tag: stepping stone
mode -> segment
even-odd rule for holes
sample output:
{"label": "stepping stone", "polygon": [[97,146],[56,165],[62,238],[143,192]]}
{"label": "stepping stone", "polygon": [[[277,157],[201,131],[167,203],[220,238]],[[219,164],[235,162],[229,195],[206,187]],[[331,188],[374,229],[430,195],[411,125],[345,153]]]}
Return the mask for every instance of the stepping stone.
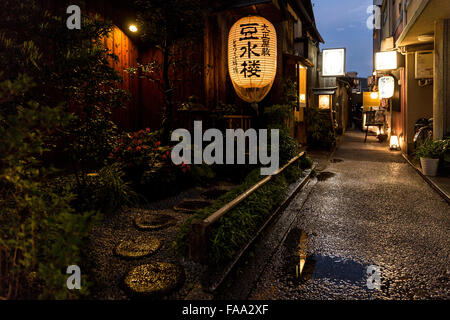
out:
{"label": "stepping stone", "polygon": [[208,190],[202,193],[201,196],[208,199],[213,200],[214,200],[218,198],[228,192],[230,190],[225,189],[217,188],[209,190]]}
{"label": "stepping stone", "polygon": [[174,210],[183,212],[188,213],[194,213],[198,210],[207,207],[211,205],[211,202],[203,200],[185,200],[178,204],[179,205],[174,206]]}
{"label": "stepping stone", "polygon": [[185,277],[184,270],[182,267],[170,263],[160,262],[156,262],[156,263],[141,265],[134,268],[125,276],[125,286],[131,293],[136,294],[158,296],[167,295],[180,286],[183,282]]}
{"label": "stepping stone", "polygon": [[122,258],[135,259],[145,257],[150,255],[156,252],[160,248],[161,244],[158,238],[151,237],[140,237],[130,240],[122,240],[115,249],[115,254]]}
{"label": "stepping stone", "polygon": [[174,217],[164,214],[145,214],[135,218],[135,224],[138,229],[143,230],[157,230],[166,228],[170,226],[176,225],[177,221]]}

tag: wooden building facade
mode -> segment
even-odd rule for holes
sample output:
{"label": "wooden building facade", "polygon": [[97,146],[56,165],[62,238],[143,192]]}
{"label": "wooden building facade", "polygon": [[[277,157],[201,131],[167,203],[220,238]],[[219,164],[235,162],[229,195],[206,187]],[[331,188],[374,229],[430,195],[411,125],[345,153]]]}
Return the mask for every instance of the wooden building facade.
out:
{"label": "wooden building facade", "polygon": [[[211,10],[205,20],[203,38],[192,50],[197,58],[203,65],[203,71],[198,74],[190,75],[176,93],[178,102],[195,96],[201,106],[192,114],[183,113],[180,117],[184,120],[185,126],[189,126],[189,121],[206,118],[221,104],[231,104],[236,106],[238,111],[227,119],[238,119],[231,126],[245,127],[252,126],[251,119],[257,115],[250,106],[236,95],[228,73],[227,50],[228,32],[235,21],[249,15],[259,15],[272,22],[277,32],[277,73],[272,89],[260,104],[260,108],[279,103],[283,100],[283,83],[289,78],[298,86],[299,106],[293,111],[295,121],[292,125],[292,134],[298,138],[299,142],[306,142],[304,108],[315,105],[312,89],[319,86],[318,60],[319,54],[319,43],[324,41],[316,29],[311,0],[243,0],[227,1],[209,0],[207,5]],[[127,130],[133,130],[149,127],[156,130],[160,127],[163,98],[156,84],[146,79],[131,76],[124,70],[139,64],[144,64],[161,58],[159,50],[146,46],[140,41],[139,32],[133,33],[128,30],[129,24],[137,20],[137,11],[129,4],[119,1],[89,0],[84,9],[91,14],[97,14],[113,22],[115,28],[108,38],[104,39],[105,44],[118,58],[113,67],[123,76],[123,88],[131,93],[132,98],[125,110],[118,111],[115,115],[115,119],[119,126]],[[182,121],[177,124],[184,126]]]}

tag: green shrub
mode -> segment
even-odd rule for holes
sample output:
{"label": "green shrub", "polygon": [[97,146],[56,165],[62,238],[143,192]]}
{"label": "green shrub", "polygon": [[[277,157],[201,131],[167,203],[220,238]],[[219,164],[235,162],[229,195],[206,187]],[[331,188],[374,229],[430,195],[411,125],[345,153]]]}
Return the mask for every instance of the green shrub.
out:
{"label": "green shrub", "polygon": [[105,213],[109,212],[113,212],[123,205],[131,205],[136,204],[139,200],[139,196],[132,188],[129,182],[124,181],[125,174],[122,169],[120,164],[116,163],[102,168],[98,173],[87,174],[86,184],[82,188],[78,190],[75,184],[74,188],[77,193],[77,198],[74,204],[78,211],[94,210],[98,210]]}
{"label": "green shrub", "polygon": [[159,132],[150,132],[149,127],[145,130],[141,130],[137,132],[124,134],[118,141],[114,149],[110,155],[110,159],[123,164],[128,179],[136,184],[140,184],[143,176],[145,172],[158,170],[163,164],[164,160],[168,160],[169,154],[169,149],[165,147],[160,147],[161,143],[159,140]]}
{"label": "green shrub", "polygon": [[444,154],[444,144],[442,140],[438,141],[434,141],[431,139],[426,139],[423,144],[418,147],[415,152],[415,155],[417,159],[423,158],[427,158],[438,159],[442,158]]}
{"label": "green shrub", "polygon": [[[100,219],[97,211],[76,211],[73,205],[80,198],[80,194],[74,195],[72,183],[62,182],[54,189],[50,182],[57,173],[48,160],[58,153],[62,158],[63,165],[71,164],[75,173],[75,180],[78,187],[90,186],[88,172],[103,165],[111,149],[115,136],[116,128],[111,119],[111,110],[123,106],[128,95],[118,87],[121,79],[110,63],[114,57],[109,55],[102,43],[103,39],[111,30],[111,25],[101,20],[83,17],[82,28],[76,32],[68,32],[63,16],[52,16],[30,0],[19,1],[3,0],[0,6],[0,113],[0,299],[40,298],[51,299],[76,298],[87,294],[89,286],[84,271],[82,291],[70,291],[65,287],[67,276],[65,272],[68,265],[77,264],[84,270],[83,254],[89,229]],[[110,181],[107,173],[101,172],[102,191],[109,190],[109,197],[117,196],[118,180]]]}
{"label": "green shrub", "polygon": [[[288,188],[288,184],[298,179],[302,172],[301,168],[311,160],[306,160],[302,157],[288,168],[281,174],[277,176],[256,191],[240,204],[225,215],[216,223],[213,226],[208,244],[208,263],[214,264],[230,260],[250,239],[267,219],[272,212],[277,207],[284,201]],[[187,253],[188,243],[187,243],[191,225],[194,220],[203,220],[250,188],[263,178],[260,174],[259,168],[250,172],[242,184],[222,196],[211,206],[200,210],[184,224],[180,228],[174,246],[182,255]]]}
{"label": "green shrub", "polygon": [[308,145],[311,147],[321,149],[331,149],[336,142],[336,137],[329,116],[319,109],[312,107],[306,109],[307,134],[308,134]]}
{"label": "green shrub", "polygon": [[280,164],[281,166],[285,164],[294,157],[300,152],[297,140],[289,135],[289,131],[287,125],[288,121],[292,118],[293,114],[291,105],[287,104],[283,105],[274,105],[265,109],[264,114],[265,121],[268,129],[279,129],[279,148]]}
{"label": "green shrub", "polygon": [[189,168],[191,168],[189,176],[189,179],[193,181],[194,183],[198,184],[202,183],[207,182],[212,179],[215,178],[216,175],[211,166],[204,164],[200,165],[193,165]]}

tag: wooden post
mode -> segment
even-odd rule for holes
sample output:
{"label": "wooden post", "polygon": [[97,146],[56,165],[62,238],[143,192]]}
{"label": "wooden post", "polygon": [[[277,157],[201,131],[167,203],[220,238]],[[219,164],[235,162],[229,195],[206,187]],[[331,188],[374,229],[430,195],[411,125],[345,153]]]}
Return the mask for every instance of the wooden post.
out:
{"label": "wooden post", "polygon": [[434,92],[433,103],[433,137],[435,140],[442,139],[448,132],[450,124],[448,122],[450,118],[447,105],[450,98],[449,92],[450,84],[449,86],[450,77],[448,69],[448,60],[450,56],[449,39],[450,19],[440,20],[435,21],[435,26],[434,65],[434,83],[433,88]]}
{"label": "wooden post", "polygon": [[199,220],[195,220],[191,225],[191,229],[190,231],[188,244],[189,248],[189,259],[196,262],[205,263],[207,259],[206,260],[207,254],[207,245],[209,226],[203,221]]}

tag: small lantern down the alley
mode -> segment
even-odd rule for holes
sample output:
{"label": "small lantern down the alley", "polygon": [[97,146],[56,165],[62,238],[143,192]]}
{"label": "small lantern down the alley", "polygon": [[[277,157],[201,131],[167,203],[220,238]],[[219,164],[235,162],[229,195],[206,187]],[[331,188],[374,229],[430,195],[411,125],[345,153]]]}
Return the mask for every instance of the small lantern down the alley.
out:
{"label": "small lantern down the alley", "polygon": [[330,109],[331,107],[331,96],[329,95],[319,95],[319,109]]}
{"label": "small lantern down the alley", "polygon": [[245,101],[253,104],[259,102],[267,95],[271,88],[275,78],[277,67],[277,40],[276,31],[272,23],[260,16],[248,16],[237,21],[230,29],[228,43],[228,67],[230,76],[234,87],[239,97]]}
{"label": "small lantern down the alley", "polygon": [[389,98],[391,98],[394,94],[395,85],[395,81],[393,77],[391,76],[386,76],[380,78],[378,83],[380,99]]}
{"label": "small lantern down the alley", "polygon": [[394,135],[391,135],[390,142],[390,149],[393,150],[398,150],[400,147],[398,136]]}

